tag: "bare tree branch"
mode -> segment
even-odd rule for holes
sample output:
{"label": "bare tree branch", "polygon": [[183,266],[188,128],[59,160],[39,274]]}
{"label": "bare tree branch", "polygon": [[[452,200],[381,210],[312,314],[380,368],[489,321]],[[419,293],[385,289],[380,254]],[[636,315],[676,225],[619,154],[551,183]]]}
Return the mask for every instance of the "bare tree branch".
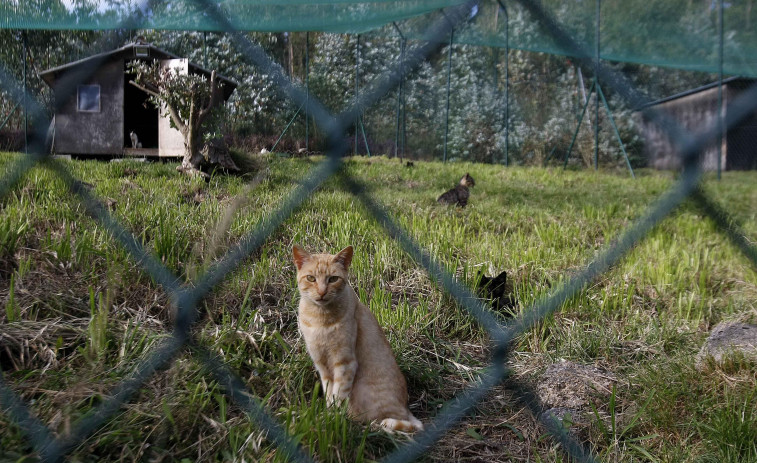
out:
{"label": "bare tree branch", "polygon": [[159,90],[158,88],[152,85],[145,83],[143,86],[130,79],[129,83],[139,89],[157,98],[160,97]]}
{"label": "bare tree branch", "polygon": [[198,116],[199,121],[200,125],[204,119],[209,115],[213,108],[217,105],[219,92],[218,89],[219,88],[215,70],[211,71],[210,86],[210,97],[208,103],[205,107],[200,109]]}
{"label": "bare tree branch", "polygon": [[139,89],[161,101],[163,101],[163,103],[168,110],[174,123],[180,132],[184,135],[187,130],[187,126],[183,122],[177,110],[173,106],[166,103],[163,98],[161,98],[158,88],[148,83],[141,85],[130,79],[129,83]]}

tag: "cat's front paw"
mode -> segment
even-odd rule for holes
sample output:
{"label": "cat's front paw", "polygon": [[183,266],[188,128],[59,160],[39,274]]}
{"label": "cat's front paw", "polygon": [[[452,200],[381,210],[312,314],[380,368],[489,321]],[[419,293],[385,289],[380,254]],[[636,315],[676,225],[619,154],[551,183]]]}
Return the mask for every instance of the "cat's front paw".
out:
{"label": "cat's front paw", "polygon": [[331,395],[327,397],[327,405],[330,407],[336,405],[347,404],[349,400],[349,395],[346,396],[334,394],[331,394]]}

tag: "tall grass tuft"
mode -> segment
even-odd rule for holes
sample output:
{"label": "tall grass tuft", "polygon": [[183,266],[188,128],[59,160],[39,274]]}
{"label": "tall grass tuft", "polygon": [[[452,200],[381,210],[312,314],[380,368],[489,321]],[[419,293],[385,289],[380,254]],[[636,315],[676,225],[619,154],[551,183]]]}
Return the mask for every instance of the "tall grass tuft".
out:
{"label": "tall grass tuft", "polygon": [[106,294],[104,298],[102,293],[96,294],[94,288],[89,287],[90,321],[87,327],[87,343],[85,347],[86,356],[92,362],[97,362],[101,361],[106,353],[109,343],[108,323],[109,321],[109,309],[112,301],[110,291],[106,289]]}

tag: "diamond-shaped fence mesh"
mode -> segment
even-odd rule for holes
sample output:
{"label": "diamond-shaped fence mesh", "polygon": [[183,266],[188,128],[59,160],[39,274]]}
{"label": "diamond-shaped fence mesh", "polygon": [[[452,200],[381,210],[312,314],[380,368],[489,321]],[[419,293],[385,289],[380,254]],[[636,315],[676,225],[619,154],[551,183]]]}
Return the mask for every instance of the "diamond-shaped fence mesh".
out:
{"label": "diamond-shaped fence mesh", "polygon": [[[17,102],[25,101],[37,129],[30,138],[29,154],[14,164],[0,180],[0,199],[12,193],[25,173],[39,163],[48,167],[85,206],[88,214],[112,235],[150,277],[164,289],[178,311],[172,334],[150,352],[127,378],[123,378],[104,400],[73,425],[65,437],[55,437],[0,375],[0,406],[23,432],[43,461],[58,461],[100,429],[124,405],[129,402],[152,375],[169,367],[183,349],[190,348],[222,387],[224,392],[259,428],[267,430],[267,438],[293,461],[312,461],[281,423],[277,422],[234,371],[207,347],[197,343],[191,332],[202,300],[246,259],[253,255],[316,189],[334,175],[343,186],[362,203],[384,230],[488,331],[492,345],[491,365],[481,374],[476,383],[449,402],[421,434],[386,457],[391,462],[410,461],[422,455],[472,410],[493,387],[504,383],[536,417],[541,417],[542,407],[533,389],[509,379],[508,349],[514,337],[531,328],[617,263],[658,224],[690,198],[757,268],[757,251],[725,212],[700,189],[701,170],[699,160],[702,150],[716,141],[722,131],[736,126],[757,109],[757,86],[751,86],[728,104],[722,127],[714,123],[687,133],[662,112],[648,107],[644,116],[659,126],[673,140],[684,169],[680,179],[586,267],[546,297],[533,304],[513,320],[505,324],[492,315],[476,296],[433,259],[371,194],[367,186],[340,169],[343,157],[350,149],[344,135],[359,115],[404,81],[411,72],[441,49],[456,26],[467,18],[476,1],[450,7],[436,21],[428,25],[421,46],[411,49],[346,110],[335,115],[289,79],[279,65],[271,60],[261,48],[250,41],[216,5],[208,0],[195,0],[196,7],[215,28],[229,33],[239,54],[272,78],[279,91],[297,107],[307,102],[311,116],[328,138],[327,156],[276,209],[213,266],[190,285],[178,285],[179,278],[149,252],[65,166],[48,157],[44,130],[46,117],[41,105],[23,93],[21,86],[5,69],[0,69],[0,87]],[[523,1],[519,3],[555,43],[587,69],[594,68],[593,51],[586,48],[536,2]],[[600,65],[598,80],[617,94],[631,107],[643,107],[647,100],[623,74]],[[575,461],[595,461],[595,457],[558,422],[545,417],[541,423]],[[58,101],[64,101],[100,64],[95,59],[89,65],[66,74]],[[145,18],[133,18],[121,27],[135,30]],[[98,49],[107,49],[110,43],[99,44]]]}

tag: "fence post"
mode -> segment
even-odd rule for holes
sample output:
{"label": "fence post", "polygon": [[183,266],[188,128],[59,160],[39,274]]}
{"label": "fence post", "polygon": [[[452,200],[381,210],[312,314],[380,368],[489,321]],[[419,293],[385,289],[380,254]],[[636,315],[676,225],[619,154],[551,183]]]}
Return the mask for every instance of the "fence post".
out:
{"label": "fence post", "polygon": [[[360,50],[360,34],[357,35],[356,47],[355,78],[355,100],[357,103],[359,96],[359,72]],[[360,118],[360,111],[358,110],[355,122],[354,129],[354,146],[353,155],[357,155],[358,135],[359,126]]]}
{"label": "fence post", "polygon": [[[398,85],[397,96],[396,119],[395,146],[395,157],[399,156],[402,161],[403,156],[400,153],[399,149],[400,143],[400,124],[401,106],[403,99],[403,93],[404,79],[401,79]],[[405,46],[405,38],[395,21],[392,23],[400,36],[400,71],[402,74],[403,69]]]}
{"label": "fence post", "polygon": [[504,117],[505,141],[505,166],[509,166],[509,15],[506,6],[499,0],[498,1],[505,15],[505,92],[505,113]]}
{"label": "fence post", "polygon": [[28,154],[28,122],[27,87],[27,51],[28,43],[26,33],[26,31],[22,31],[23,53],[22,52],[23,66],[23,101],[24,123],[24,150],[25,154]]}
{"label": "fence post", "polygon": [[[400,147],[402,151],[401,159],[405,157],[405,149],[407,146],[407,90],[405,87],[405,82],[403,78],[402,83],[402,131],[400,134],[401,137],[400,142]],[[404,56],[407,49],[407,40],[402,40],[402,55]],[[403,64],[402,71],[403,73],[405,69]]]}
{"label": "fence post", "polygon": [[[596,38],[594,79],[596,88],[598,88],[599,84],[598,80],[600,67],[600,8],[601,0],[596,0]],[[595,97],[596,97],[595,104],[595,114],[596,122],[595,126],[594,161],[594,166],[595,170],[598,170],[598,156],[599,152],[598,148],[599,138],[599,92],[596,92]]]}
{"label": "fence post", "polygon": [[203,31],[203,67],[208,70],[207,51],[207,31]]}
{"label": "fence post", "polygon": [[724,4],[723,0],[719,0],[718,11],[718,28],[719,34],[718,57],[718,89],[717,112],[718,135],[717,144],[717,179],[721,180],[722,160],[722,148],[724,137],[723,120],[724,116],[723,111],[723,73],[724,51],[724,21],[723,10]]}
{"label": "fence post", "polygon": [[454,34],[454,28],[450,32],[450,37],[448,53],[447,80],[446,105],[445,131],[444,134],[443,157],[443,162],[446,163],[447,157],[448,133],[449,120],[450,104],[450,94],[451,72],[451,68],[452,50]]}
{"label": "fence post", "polygon": [[309,31],[306,31],[306,39],[305,62],[305,90],[306,94],[305,109],[305,136],[306,142],[305,146],[306,154],[309,150]]}

